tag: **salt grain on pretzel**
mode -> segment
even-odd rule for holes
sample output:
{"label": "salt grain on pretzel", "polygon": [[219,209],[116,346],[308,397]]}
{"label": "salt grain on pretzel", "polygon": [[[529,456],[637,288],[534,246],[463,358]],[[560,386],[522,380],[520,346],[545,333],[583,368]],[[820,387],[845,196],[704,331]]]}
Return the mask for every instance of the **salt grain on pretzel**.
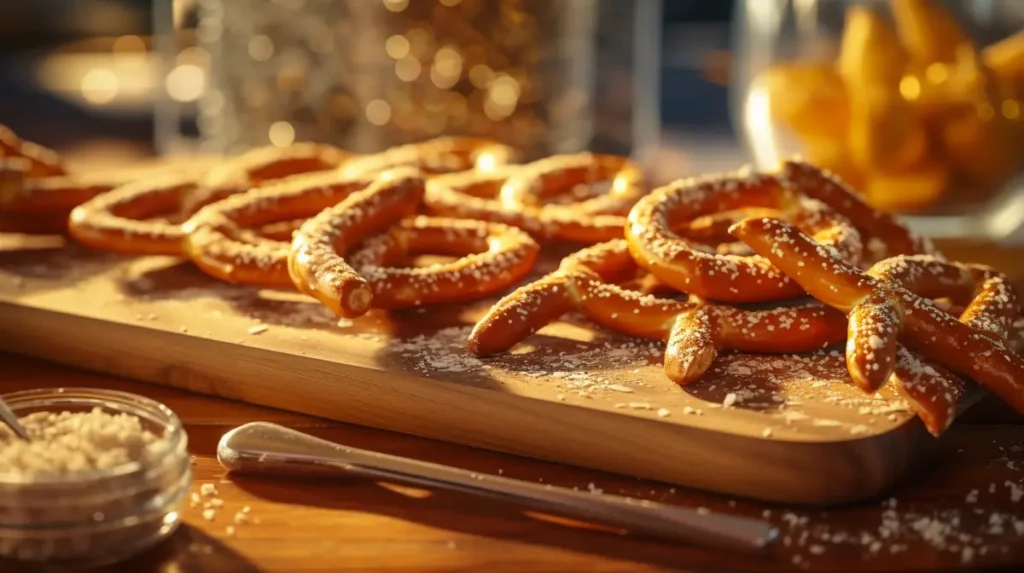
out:
{"label": "salt grain on pretzel", "polygon": [[330,145],[310,142],[298,142],[282,148],[271,146],[256,148],[229,159],[212,169],[200,180],[197,190],[185,198],[182,206],[185,213],[192,214],[204,206],[234,194],[244,192],[251,188],[261,186],[269,182],[300,174],[333,169],[352,158],[352,154]]}
{"label": "salt grain on pretzel", "polygon": [[[368,239],[348,259],[351,266],[372,286],[374,308],[397,309],[477,299],[504,290],[527,275],[535,263],[539,250],[537,243],[526,233],[518,228],[498,223],[419,216],[403,220],[383,233]],[[420,267],[397,266],[416,254],[435,254],[459,257],[455,261]]]}
{"label": "salt grain on pretzel", "polygon": [[[582,153],[554,156],[524,165],[507,166],[484,172],[466,172],[440,176],[429,180],[425,202],[431,211],[440,215],[500,222],[522,228],[538,238],[569,241],[584,244],[593,244],[621,237],[625,219],[624,214],[647,190],[640,169],[626,158],[617,156]],[[599,182],[610,182],[610,189],[605,193],[583,198],[572,197],[573,191],[581,187],[590,187]],[[554,203],[550,199],[568,197],[568,202]]]}
{"label": "salt grain on pretzel", "polygon": [[231,196],[203,208],[183,224],[185,254],[204,272],[227,282],[279,288],[294,288],[288,269],[288,259],[293,231],[300,223],[370,185],[375,180],[370,176],[346,176],[336,171],[326,171],[290,177],[280,182]]}
{"label": "salt grain on pretzel", "polygon": [[[1005,277],[989,268],[945,263],[935,258],[927,259],[904,257],[879,263],[873,271],[866,273],[843,261],[796,228],[779,220],[760,218],[744,220],[733,227],[733,233],[789,275],[817,299],[850,315],[850,326],[847,347],[847,364],[853,381],[865,391],[874,391],[888,380],[897,361],[898,339],[927,359],[974,380],[999,396],[1018,412],[1024,412],[1024,360],[1005,346],[1005,332],[997,331],[1020,312],[1017,298]],[[916,290],[932,295],[964,293],[968,288],[973,297],[959,320],[936,306],[932,301],[912,292]]]}
{"label": "salt grain on pretzel", "polygon": [[678,290],[710,299],[731,302],[756,302],[787,299],[802,296],[802,289],[763,257],[720,254],[713,249],[682,236],[675,231],[686,222],[705,215],[746,208],[768,208],[776,210],[814,235],[816,240],[836,251],[845,259],[857,262],[863,251],[860,235],[846,219],[824,204],[786,190],[776,176],[761,174],[732,174],[681,180],[658,189],[641,199],[630,212],[625,234],[631,253],[641,267]]}
{"label": "salt grain on pretzel", "polygon": [[444,136],[420,142],[393,147],[379,153],[367,155],[348,161],[340,167],[342,173],[351,176],[365,174],[371,174],[398,167],[415,167],[428,176],[472,170],[487,172],[498,166],[516,162],[517,154],[512,148],[492,140],[481,138]]}

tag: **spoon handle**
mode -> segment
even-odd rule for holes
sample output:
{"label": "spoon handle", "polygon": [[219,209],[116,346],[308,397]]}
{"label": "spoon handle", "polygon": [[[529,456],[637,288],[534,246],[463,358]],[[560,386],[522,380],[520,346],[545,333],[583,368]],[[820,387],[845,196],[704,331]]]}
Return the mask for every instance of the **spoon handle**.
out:
{"label": "spoon handle", "polygon": [[529,509],[569,518],[573,518],[659,538],[683,542],[697,546],[738,551],[755,551],[763,549],[777,537],[777,531],[768,522],[617,496],[587,493],[554,486],[471,472],[462,469],[347,447],[268,422],[253,422],[231,430],[223,436],[218,446],[218,459],[225,468],[233,472],[291,475],[347,475],[467,493],[511,502]]}
{"label": "spoon handle", "polygon": [[16,436],[21,439],[26,441],[30,441],[30,437],[28,434],[26,429],[20,423],[17,416],[10,408],[2,398],[0,398],[0,421],[10,427]]}

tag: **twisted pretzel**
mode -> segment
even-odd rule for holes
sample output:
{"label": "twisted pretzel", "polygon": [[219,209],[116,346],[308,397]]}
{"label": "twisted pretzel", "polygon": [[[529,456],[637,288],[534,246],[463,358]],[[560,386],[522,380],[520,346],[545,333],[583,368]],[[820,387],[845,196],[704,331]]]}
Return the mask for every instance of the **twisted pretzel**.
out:
{"label": "twisted pretzel", "polygon": [[8,127],[0,125],[0,158],[15,158],[21,160],[15,162],[24,176],[32,178],[39,177],[65,175],[66,171],[58,154],[54,151],[35,143],[21,139]]}
{"label": "twisted pretzel", "polygon": [[335,170],[290,177],[280,182],[232,196],[202,208],[182,225],[184,252],[205,273],[228,282],[282,288],[294,288],[288,270],[288,258],[293,231],[307,219],[373,183],[371,176],[345,176]]}
{"label": "twisted pretzel", "polygon": [[755,302],[788,299],[803,296],[802,289],[763,257],[722,254],[681,236],[674,230],[686,222],[705,215],[752,207],[774,209],[812,234],[817,241],[834,249],[846,260],[858,261],[862,253],[861,236],[847,219],[824,204],[793,193],[784,188],[777,176],[763,174],[747,174],[682,180],[660,188],[641,199],[630,212],[625,234],[631,253],[639,265],[664,282],[679,290],[705,298],[729,302]]}
{"label": "twisted pretzel", "polygon": [[[733,227],[733,233],[785,272],[820,301],[847,314],[850,320],[847,347],[847,364],[853,382],[866,391],[874,391],[888,380],[897,361],[898,339],[929,360],[974,380],[1000,397],[1018,412],[1024,412],[1024,360],[1007,348],[1003,336],[1019,312],[1017,297],[1005,276],[987,267],[943,262],[937,258],[904,257],[882,262],[866,273],[842,261],[796,228],[781,221],[763,218],[744,220]],[[972,297],[959,321],[919,294],[961,296],[968,292]]]}
{"label": "twisted pretzel", "polygon": [[[527,234],[515,228],[500,224],[425,218],[406,219],[418,209],[424,193],[424,178],[417,169],[402,168],[385,172],[371,185],[305,222],[295,233],[288,261],[289,274],[298,289],[320,301],[337,315],[350,318],[361,316],[373,306],[395,308],[460,300],[492,293],[507,287],[527,274],[536,258],[539,247]],[[464,256],[452,262],[412,270],[384,267],[400,255],[431,250]],[[368,246],[351,256],[362,266],[356,270],[345,258],[362,241]],[[386,232],[386,237],[373,237]]]}
{"label": "twisted pretzel", "polygon": [[75,240],[92,248],[127,254],[180,255],[183,235],[180,225],[161,217],[177,212],[184,197],[196,189],[196,177],[186,173],[147,178],[129,183],[97,196],[75,207],[69,215],[67,224],[70,234]]}
{"label": "twisted pretzel", "polygon": [[167,175],[142,178],[90,199],[78,206],[71,212],[68,225],[72,236],[89,247],[128,254],[146,254],[181,255],[186,232],[180,223],[183,214],[191,214],[192,210],[265,184],[304,173],[322,171],[333,167],[349,155],[331,146],[308,143],[301,143],[285,148],[268,147],[255,149],[209,168],[191,168]]}
{"label": "twisted pretzel", "polygon": [[475,354],[482,355],[505,350],[575,307],[600,326],[633,335],[667,342],[665,358],[665,374],[676,383],[686,384],[699,378],[710,366],[720,350],[729,349],[776,353],[786,353],[816,350],[840,341],[845,337],[843,315],[815,303],[767,310],[747,310],[729,306],[664,299],[628,290],[614,283],[634,276],[638,268],[630,256],[625,240],[620,239],[593,246],[566,258],[558,270],[515,291],[498,302],[475,326],[469,337],[469,347]]}
{"label": "twisted pretzel", "polygon": [[342,163],[352,158],[352,154],[330,145],[310,142],[298,142],[283,148],[271,146],[256,148],[241,154],[209,170],[198,183],[197,189],[183,199],[182,209],[185,214],[193,214],[203,207],[224,198],[270,182],[294,175],[337,168]]}
{"label": "twisted pretzel", "polygon": [[420,142],[393,147],[382,152],[368,155],[349,161],[340,167],[342,174],[349,176],[378,173],[384,170],[400,167],[415,167],[427,175],[433,175],[471,170],[487,171],[497,166],[514,163],[517,157],[516,151],[510,147],[491,140],[481,138],[444,136]]}
{"label": "twisted pretzel", "polygon": [[[524,165],[508,166],[482,173],[468,172],[441,176],[428,181],[425,202],[432,212],[448,216],[486,220],[517,226],[540,238],[592,244],[621,237],[626,220],[624,215],[647,190],[641,170],[626,158],[617,156],[582,153],[554,156]],[[607,180],[611,185],[607,193],[580,199],[572,197],[573,189]],[[555,203],[545,201],[567,196],[571,202]]]}

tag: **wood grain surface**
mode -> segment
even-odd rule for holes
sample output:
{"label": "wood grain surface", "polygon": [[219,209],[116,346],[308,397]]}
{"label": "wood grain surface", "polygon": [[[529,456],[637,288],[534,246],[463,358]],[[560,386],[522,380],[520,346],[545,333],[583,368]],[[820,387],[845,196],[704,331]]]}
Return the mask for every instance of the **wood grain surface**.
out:
{"label": "wood grain surface", "polygon": [[[1024,487],[1024,422],[991,400],[980,405],[950,430],[935,459],[926,469],[885,498],[826,511],[755,502],[364,428],[110,377],[7,354],[0,354],[0,393],[38,387],[89,386],[136,392],[164,402],[183,417],[195,457],[196,493],[203,483],[214,483],[224,504],[210,522],[201,517],[201,508],[183,507],[184,526],[169,541],[130,561],[95,572],[170,573],[304,573],[342,571],[434,572],[675,571],[688,573],[733,571],[774,572],[801,570],[820,572],[933,572],[966,570],[1019,571],[1024,567],[1024,549],[1018,528],[1024,527],[1024,503],[1019,493]],[[215,443],[229,428],[253,420],[271,420],[328,439],[365,448],[538,482],[589,489],[750,516],[761,516],[782,528],[782,542],[772,552],[756,558],[705,551],[541,521],[499,503],[446,492],[418,492],[370,482],[348,481],[321,483],[226,476],[214,460]],[[234,514],[249,505],[251,520],[228,533]]]}
{"label": "wood grain surface", "polygon": [[[840,347],[803,357],[724,354],[700,381],[682,389],[666,378],[662,366],[663,344],[613,335],[574,315],[545,329],[508,353],[481,360],[468,353],[465,340],[473,323],[492,301],[390,314],[375,312],[356,320],[337,320],[323,306],[300,294],[225,284],[206,276],[190,264],[171,257],[125,257],[58,243],[17,243],[10,239],[0,247],[0,349],[55,359],[68,364],[145,381],[405,433],[770,501],[835,504],[871,497],[887,490],[925,458],[935,444],[905,402],[886,388],[874,396],[862,394],[849,380]],[[556,253],[536,270],[547,273],[561,258]]]}

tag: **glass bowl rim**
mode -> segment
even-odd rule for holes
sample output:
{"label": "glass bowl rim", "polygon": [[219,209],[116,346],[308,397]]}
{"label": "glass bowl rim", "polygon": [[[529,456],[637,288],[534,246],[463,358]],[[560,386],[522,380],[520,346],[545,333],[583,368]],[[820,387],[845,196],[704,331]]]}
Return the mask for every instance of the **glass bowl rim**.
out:
{"label": "glass bowl rim", "polygon": [[[56,410],[63,403],[69,406],[77,404],[81,399],[102,402],[94,405],[105,410],[117,412],[126,406],[136,406],[155,415],[150,421],[164,426],[164,437],[168,442],[167,452],[170,456],[179,448],[186,435],[182,422],[173,410],[161,402],[135,393],[100,388],[80,387],[57,387],[22,390],[0,395],[10,408],[17,413],[19,409],[35,405],[44,406],[35,411]],[[11,481],[0,479],[0,488],[27,488],[60,485],[89,485],[136,475],[144,475],[148,468],[141,460],[133,460],[114,467],[47,477],[25,481]]]}

